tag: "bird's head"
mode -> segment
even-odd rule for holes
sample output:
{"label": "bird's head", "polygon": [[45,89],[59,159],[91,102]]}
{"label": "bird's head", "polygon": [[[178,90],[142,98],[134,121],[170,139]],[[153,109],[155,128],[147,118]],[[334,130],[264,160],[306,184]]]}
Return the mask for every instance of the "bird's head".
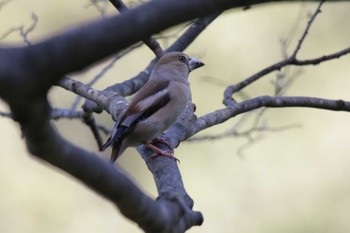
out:
{"label": "bird's head", "polygon": [[162,57],[160,59],[158,62],[157,67],[161,67],[163,66],[164,68],[171,69],[186,73],[187,74],[192,71],[200,67],[204,66],[204,63],[197,59],[190,57],[187,55],[181,52],[171,52],[166,54]]}

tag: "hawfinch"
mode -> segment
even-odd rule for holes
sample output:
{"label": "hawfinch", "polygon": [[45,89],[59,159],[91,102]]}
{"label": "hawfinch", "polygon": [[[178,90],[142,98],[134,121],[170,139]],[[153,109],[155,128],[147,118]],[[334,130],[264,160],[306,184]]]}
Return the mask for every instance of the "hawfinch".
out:
{"label": "hawfinch", "polygon": [[[173,153],[173,148],[162,140],[156,138],[175,123],[185,109],[190,99],[190,90],[188,76],[191,71],[204,65],[204,63],[181,52],[170,52],[161,57],[151,74],[149,79],[141,89],[136,94],[123,114],[119,119],[114,128],[112,134],[105,144],[99,150],[104,151],[108,146],[113,145],[111,160],[113,163],[122,154],[127,147],[135,147],[142,144],[155,151],[154,157],[160,155],[166,156],[174,158]],[[162,150],[150,143],[160,141],[167,145],[172,150],[168,151]]]}

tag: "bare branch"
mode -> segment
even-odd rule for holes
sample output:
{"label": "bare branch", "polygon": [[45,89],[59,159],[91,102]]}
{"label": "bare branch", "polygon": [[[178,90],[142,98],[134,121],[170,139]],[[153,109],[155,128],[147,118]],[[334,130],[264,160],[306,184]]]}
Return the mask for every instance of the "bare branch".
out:
{"label": "bare branch", "polygon": [[102,148],[101,147],[103,144],[103,142],[99,132],[99,130],[94,117],[92,113],[84,111],[83,119],[85,124],[88,125],[93,134],[95,139],[97,143],[98,148]]}
{"label": "bare branch", "polygon": [[108,99],[105,92],[101,92],[78,81],[72,79],[68,77],[64,77],[59,81],[58,85],[63,88],[87,99],[89,99],[99,104],[104,105],[108,103]]}
{"label": "bare branch", "polygon": [[293,65],[317,65],[323,62],[329,61],[330,60],[337,59],[341,57],[350,53],[350,47],[347,48],[337,52],[319,57],[318,58],[301,60],[295,60],[290,63]]}
{"label": "bare branch", "polygon": [[244,80],[235,85],[232,85],[228,87],[225,91],[224,96],[224,104],[228,106],[236,105],[236,101],[232,99],[232,94],[241,90],[245,87],[256,81],[267,74],[281,69],[282,68],[288,65],[297,65],[301,66],[308,65],[317,65],[323,62],[334,59],[339,58],[350,53],[350,47],[343,50],[336,52],[332,54],[326,55],[316,58],[312,59],[300,60],[295,59],[291,57],[287,59],[274,64],[264,69]]}
{"label": "bare branch", "polygon": [[38,22],[38,18],[35,13],[32,13],[31,17],[32,21],[32,23],[28,28],[24,28],[26,27],[22,25],[23,26],[14,27],[10,29],[1,36],[0,35],[0,40],[2,40],[9,36],[11,34],[15,32],[19,32],[20,36],[22,37],[25,44],[29,46],[31,43],[28,38],[28,36],[36,27]]}
{"label": "bare branch", "polygon": [[35,13],[32,13],[31,17],[32,19],[32,24],[26,29],[24,29],[24,27],[21,28],[20,33],[24,41],[28,46],[32,44],[31,43],[28,38],[29,33],[33,31],[35,28],[37,24],[38,20],[38,18]]}
{"label": "bare branch", "polygon": [[[50,119],[54,120],[58,120],[63,118],[66,119],[83,119],[83,112],[81,111],[73,111],[69,109],[61,109],[55,108],[50,111]],[[0,111],[0,116],[1,116],[13,119],[13,117],[12,113],[4,112]]]}
{"label": "bare branch", "polygon": [[321,0],[316,10],[313,14],[308,22],[303,34],[302,35],[298,42],[298,43],[292,55],[290,56],[295,58],[297,54],[300,50],[303,43],[311,27],[311,26],[319,13],[321,13],[321,8],[325,0]]}
{"label": "bare branch", "polygon": [[[263,107],[277,108],[292,107],[302,107],[315,108],[327,110],[338,111],[350,111],[350,102],[342,100],[332,100],[319,98],[307,97],[290,97],[274,96],[276,97],[268,96],[261,96],[244,101],[220,110],[215,111],[211,113],[205,115],[197,119],[192,132],[188,135],[193,135],[211,126],[219,124],[224,122],[242,113],[246,112]],[[181,139],[183,140],[187,138],[187,137]]]}
{"label": "bare branch", "polygon": [[69,109],[61,109],[55,108],[50,111],[50,119],[57,120],[64,118],[65,119],[83,119],[83,112],[81,111],[73,111]]}
{"label": "bare branch", "polygon": [[[299,52],[302,45],[309,31],[311,26],[319,13],[321,13],[321,7],[324,1],[322,0],[308,22],[306,27],[293,53],[287,58],[264,69],[242,81],[235,85],[228,86],[224,93],[224,99],[223,103],[227,106],[233,105],[237,102],[233,99],[232,95],[237,92],[241,90],[245,87],[256,81],[267,74],[280,69],[286,66],[291,65],[299,65],[318,64],[322,62],[327,60],[336,58],[334,55],[329,58],[325,56],[322,57],[322,59],[318,58],[309,60],[301,61],[296,58],[298,52]],[[338,57],[346,54],[350,51],[346,50],[347,51],[340,51],[336,53]]]}

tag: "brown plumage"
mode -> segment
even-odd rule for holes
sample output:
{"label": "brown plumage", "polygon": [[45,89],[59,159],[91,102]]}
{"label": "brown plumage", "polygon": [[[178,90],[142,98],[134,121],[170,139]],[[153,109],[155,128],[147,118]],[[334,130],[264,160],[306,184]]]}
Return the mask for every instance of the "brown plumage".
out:
{"label": "brown plumage", "polygon": [[144,144],[155,151],[157,155],[163,155],[172,157],[172,152],[162,150],[149,143],[175,123],[179,116],[183,113],[190,98],[190,89],[188,79],[189,72],[204,65],[203,63],[196,59],[192,58],[181,52],[171,52],[162,57],[155,66],[148,81],[136,94],[116,125],[111,136],[107,141],[100,149],[102,151],[111,145],[113,145],[111,161],[115,161],[124,151],[128,147]]}

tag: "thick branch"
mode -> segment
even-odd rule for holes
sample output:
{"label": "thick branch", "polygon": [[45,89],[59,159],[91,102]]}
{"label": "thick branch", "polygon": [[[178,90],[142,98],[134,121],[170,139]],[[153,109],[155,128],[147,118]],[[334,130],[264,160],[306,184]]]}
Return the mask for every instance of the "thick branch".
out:
{"label": "thick branch", "polygon": [[[175,227],[175,229],[182,229],[178,232],[182,232],[190,227],[201,223],[201,215],[194,212],[189,213],[183,213],[183,207],[177,203],[176,198],[168,198],[165,196],[160,200],[155,202],[149,197],[144,194],[134,183],[111,164],[106,161],[101,159],[96,155],[83,150],[71,144],[60,137],[52,127],[48,120],[49,118],[48,114],[50,109],[46,101],[35,100],[31,106],[25,105],[12,105],[11,109],[14,115],[19,115],[26,114],[26,120],[20,119],[23,134],[26,139],[27,145],[31,153],[59,168],[67,172],[103,196],[115,203],[123,214],[127,217],[136,222],[147,232],[170,232],[178,223],[181,227]],[[193,225],[184,224],[189,220]],[[188,215],[185,219],[181,217]]]}
{"label": "thick branch", "polygon": [[[0,60],[10,62],[10,64],[17,64],[18,70],[22,71],[28,82],[27,90],[32,91],[33,83],[40,83],[41,90],[45,89],[44,93],[65,74],[78,71],[141,40],[146,37],[159,32],[171,26],[205,15],[232,7],[244,6],[250,2],[248,1],[212,0],[193,0],[189,2],[185,0],[171,1],[156,0],[147,3],[126,12],[120,15],[74,29],[32,46],[18,49],[0,49]],[[9,66],[6,62],[0,62],[1,73],[0,86],[5,88],[0,89],[1,94],[7,90],[8,84],[14,75]],[[267,2],[262,0],[259,2]]]}
{"label": "thick branch", "polygon": [[[154,38],[150,37],[147,38],[142,41],[154,52],[158,59],[164,55],[164,51],[162,49],[160,45]],[[120,12],[124,12],[129,10],[122,0],[109,0],[112,5]]]}

